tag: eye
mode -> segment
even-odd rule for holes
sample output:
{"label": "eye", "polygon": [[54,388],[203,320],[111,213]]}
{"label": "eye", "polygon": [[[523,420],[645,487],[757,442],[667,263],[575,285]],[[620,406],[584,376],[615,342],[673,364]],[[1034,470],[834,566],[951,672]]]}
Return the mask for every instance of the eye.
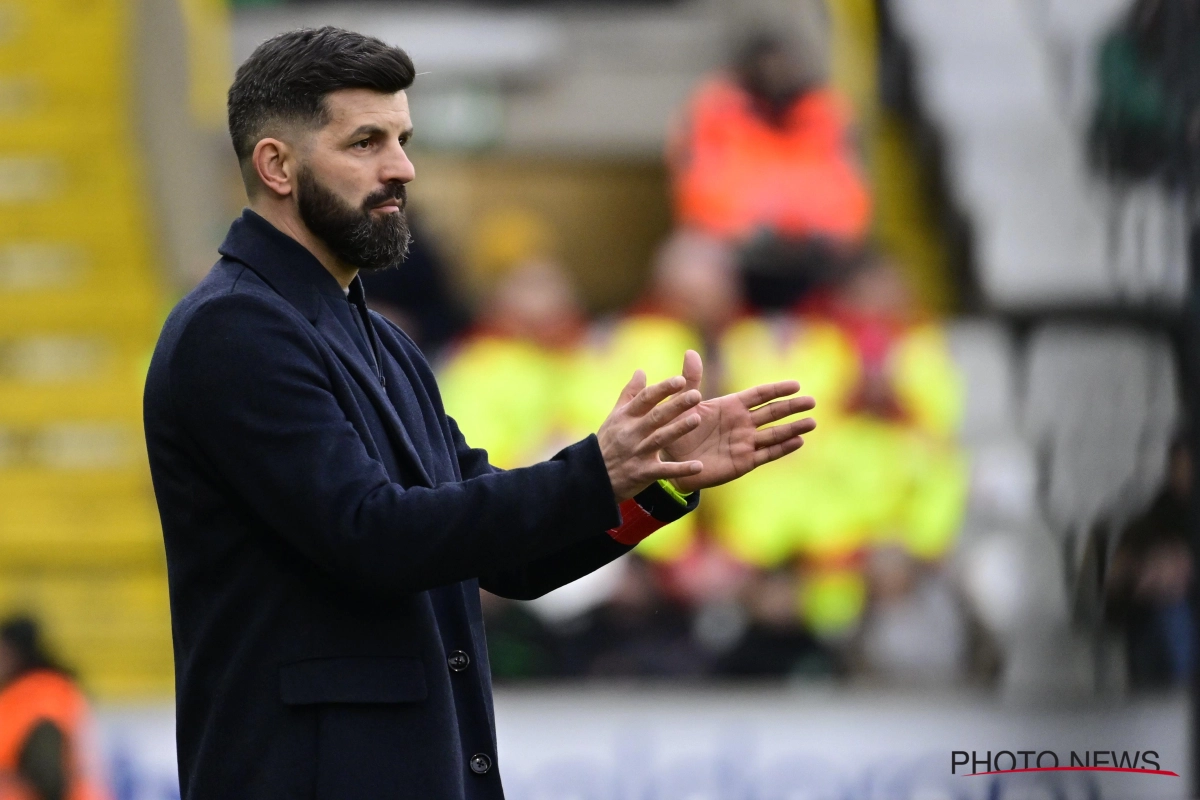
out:
{"label": "eye", "polygon": [[355,142],[351,145],[352,149],[364,150],[369,149],[371,143],[371,139],[363,139]]}
{"label": "eye", "polygon": [[411,139],[411,135],[403,135],[399,138],[399,142],[402,147],[407,145]]}

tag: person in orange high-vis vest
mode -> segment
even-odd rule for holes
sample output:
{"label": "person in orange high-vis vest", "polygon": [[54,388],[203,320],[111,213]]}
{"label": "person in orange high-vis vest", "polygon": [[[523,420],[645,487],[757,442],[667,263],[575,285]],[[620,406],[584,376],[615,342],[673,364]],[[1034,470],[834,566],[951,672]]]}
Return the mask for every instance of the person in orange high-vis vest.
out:
{"label": "person in orange high-vis vest", "polygon": [[797,96],[774,123],[757,110],[756,100],[730,76],[718,75],[703,84],[691,101],[687,122],[675,142],[675,196],[678,222],[739,242],[746,241],[760,230],[794,240],[815,236],[856,245],[862,241],[870,221],[870,196],[848,146],[849,112],[841,98],[828,88],[814,88]]}
{"label": "person in orange high-vis vest", "polygon": [[747,43],[732,69],[713,75],[698,88],[673,134],[668,156],[673,175],[678,222],[740,243],[762,229],[792,240],[816,235],[859,244],[868,230],[871,208],[870,195],[853,150],[850,107],[834,89],[808,76],[787,40],[768,34]]}
{"label": "person in orange high-vis vest", "polygon": [[110,800],[111,796],[98,778],[91,762],[89,708],[84,695],[68,674],[48,657],[40,645],[37,626],[31,619],[15,618],[0,625],[0,800]]}
{"label": "person in orange high-vis vest", "polygon": [[722,238],[738,249],[749,304],[761,309],[783,309],[839,274],[843,262],[862,249],[871,221],[871,197],[852,140],[852,121],[849,105],[806,64],[799,46],[771,32],[750,38],[729,68],[706,79],[693,95],[671,134],[667,155],[677,224]]}

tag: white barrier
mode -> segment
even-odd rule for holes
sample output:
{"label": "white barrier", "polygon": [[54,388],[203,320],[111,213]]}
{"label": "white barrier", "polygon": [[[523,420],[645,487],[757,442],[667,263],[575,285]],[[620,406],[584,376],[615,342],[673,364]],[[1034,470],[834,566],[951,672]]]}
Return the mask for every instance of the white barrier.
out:
{"label": "white barrier", "polygon": [[[553,689],[509,689],[498,692],[499,764],[510,800],[925,800],[1159,798],[1187,797],[1186,700],[1182,695],[1144,700],[1118,706],[1004,707],[987,696],[958,693],[907,694],[821,689],[601,687],[564,685]],[[166,800],[177,797],[171,709],[167,708],[105,708],[100,712],[119,800]],[[1066,767],[1072,753],[1144,753],[1152,750],[1161,769],[1180,773],[1180,777],[1078,771],[974,776],[962,765],[951,775],[952,752],[972,753],[980,760],[1007,751],[1020,765],[1021,753],[1054,753]],[[1008,754],[998,766],[1008,770]]]}

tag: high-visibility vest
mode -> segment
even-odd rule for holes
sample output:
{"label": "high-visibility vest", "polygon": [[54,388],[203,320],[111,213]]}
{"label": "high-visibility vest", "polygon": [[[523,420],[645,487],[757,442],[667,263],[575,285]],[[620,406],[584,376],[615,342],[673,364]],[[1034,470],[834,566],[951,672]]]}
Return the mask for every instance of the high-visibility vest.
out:
{"label": "high-visibility vest", "polygon": [[893,348],[893,383],[906,420],[895,422],[847,412],[861,374],[853,342],[830,323],[785,318],[772,321],[752,318],[733,327],[722,340],[722,358],[731,386],[743,386],[790,378],[800,380],[803,392],[816,397],[818,426],[799,455],[765,466],[731,484],[708,491],[706,501],[714,508],[715,532],[729,552],[752,564],[770,568],[797,556],[813,560],[839,562],[858,550],[884,542],[898,543],[921,558],[938,558],[951,546],[965,504],[966,466],[950,435],[956,430],[961,409],[961,388],[937,330],[921,327],[909,331]]}
{"label": "high-visibility vest", "polygon": [[[832,421],[840,417],[859,378],[859,367],[851,342],[832,325],[820,323],[797,323],[789,318],[749,318],[734,325],[721,340],[721,359],[725,372],[725,391],[792,378],[800,380],[803,392],[816,397],[818,406],[812,415],[819,425],[800,454],[763,466],[736,481],[705,492],[715,536],[734,557],[755,566],[770,569],[799,555],[808,528],[841,532],[841,526],[826,519],[845,508],[844,493],[836,480],[826,480],[811,466],[823,450],[833,448],[825,434],[837,428]],[[857,541],[848,541],[842,549],[850,551],[859,545]]]}
{"label": "high-visibility vest", "polygon": [[70,679],[56,672],[48,670],[35,670],[21,676],[0,691],[0,800],[33,800],[35,795],[17,776],[18,760],[22,749],[30,734],[39,723],[49,720],[63,733],[66,744],[67,800],[110,800],[110,796],[99,780],[94,768],[95,754],[91,749],[91,721],[86,699]]}
{"label": "high-visibility vest", "polygon": [[804,564],[796,611],[808,629],[824,639],[843,636],[855,628],[866,606],[866,585],[858,556],[873,546],[897,545],[920,559],[937,559],[953,545],[965,507],[967,472],[965,461],[953,440],[962,413],[962,387],[938,326],[917,325],[900,334],[887,354],[887,370],[902,420],[885,420],[850,412],[864,370],[853,339],[830,321],[783,317],[745,320],[731,328],[721,342],[728,390],[794,377],[817,402],[817,427],[799,454],[765,466],[729,484],[705,492],[716,537],[728,551],[745,562],[768,569],[798,559]]}
{"label": "high-visibility vest", "polygon": [[530,465],[550,456],[567,443],[564,408],[578,351],[573,349],[553,350],[525,340],[488,334],[471,338],[455,349],[439,372],[438,382],[444,405],[472,446],[486,449],[493,465],[506,469]]}
{"label": "high-visibility vest", "polygon": [[793,239],[817,235],[841,241],[858,242],[865,236],[870,221],[871,203],[866,184],[851,155],[849,143],[849,115],[846,104],[830,89],[815,89],[800,95],[782,115],[782,124],[773,124],[756,111],[752,97],[729,77],[718,76],[703,84],[690,101],[682,125],[673,137],[669,159],[673,168],[673,189],[678,222],[741,242],[763,228]]}

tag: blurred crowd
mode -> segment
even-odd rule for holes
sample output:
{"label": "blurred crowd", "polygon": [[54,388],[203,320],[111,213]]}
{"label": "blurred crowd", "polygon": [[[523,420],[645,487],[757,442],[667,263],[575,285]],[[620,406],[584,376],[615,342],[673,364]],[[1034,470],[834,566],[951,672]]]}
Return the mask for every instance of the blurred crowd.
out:
{"label": "blurred crowd", "polygon": [[[1192,276],[1200,253],[1200,228],[1196,211],[1197,191],[1200,186],[1200,3],[1195,0],[1136,0],[1105,36],[1099,50],[1096,76],[1098,89],[1089,132],[1089,144],[1094,166],[1125,205],[1132,205],[1140,192],[1166,191],[1182,197],[1190,208]],[[1186,685],[1194,658],[1193,615],[1189,595],[1193,575],[1188,531],[1194,467],[1183,436],[1172,452],[1167,481],[1154,505],[1124,530],[1115,550],[1106,585],[1106,621],[1124,636],[1129,683],[1134,689]]]}
{"label": "blurred crowd", "polygon": [[870,245],[871,197],[861,166],[849,106],[784,38],[762,33],[746,40],[731,65],[700,84],[670,134],[667,156],[676,225],[659,247],[639,298],[621,312],[591,319],[567,269],[554,257],[545,221],[526,209],[506,209],[481,224],[495,231],[484,244],[493,279],[471,322],[443,278],[436,253],[418,247],[404,270],[367,276],[368,293],[377,307],[415,334],[436,362],[445,405],[474,445],[486,448],[493,463],[506,468],[530,464],[597,429],[634,369],[643,368],[652,382],[678,373],[685,349],[700,351],[705,363],[705,394],[714,396],[768,381],[795,378],[818,400],[818,428],[800,454],[705,495],[699,511],[641,543],[632,556],[532,604],[485,597],[493,671],[498,679],[576,675],[832,676],[855,672],[933,683],[963,678],[969,665],[967,620],[941,564],[953,548],[966,501],[968,470],[955,438],[964,393],[939,321],[924,312],[896,265]]}
{"label": "blurred crowd", "polygon": [[[683,351],[696,348],[704,358],[707,397],[770,381],[796,377],[818,401],[818,428],[799,455],[706,493],[699,511],[639,544],[633,556],[530,604],[485,596],[492,664],[497,680],[572,676],[828,676],[906,684],[985,682],[995,679],[1002,648],[977,617],[955,557],[970,494],[970,459],[957,437],[966,391],[948,347],[946,323],[926,312],[900,266],[872,242],[872,202],[849,106],[786,36],[765,32],[747,38],[726,67],[702,81],[672,126],[666,152],[675,227],[660,244],[636,302],[617,312],[591,318],[568,269],[556,258],[548,223],[529,209],[506,208],[481,221],[481,258],[488,263],[489,289],[472,310],[456,295],[435,249],[420,234],[405,269],[366,277],[372,302],[413,334],[436,362],[447,409],[498,467],[535,463],[596,429],[635,368],[653,381],[678,373]],[[1141,0],[1105,41],[1097,67],[1099,92],[1090,136],[1098,170],[1117,183],[1127,179],[1190,183],[1200,122],[1196,74],[1197,5],[1191,0]],[[1178,685],[1190,666],[1189,561],[1184,536],[1185,489],[1177,478],[1150,512],[1121,536],[1109,579],[1107,624],[1126,635],[1128,677],[1133,687]]]}

